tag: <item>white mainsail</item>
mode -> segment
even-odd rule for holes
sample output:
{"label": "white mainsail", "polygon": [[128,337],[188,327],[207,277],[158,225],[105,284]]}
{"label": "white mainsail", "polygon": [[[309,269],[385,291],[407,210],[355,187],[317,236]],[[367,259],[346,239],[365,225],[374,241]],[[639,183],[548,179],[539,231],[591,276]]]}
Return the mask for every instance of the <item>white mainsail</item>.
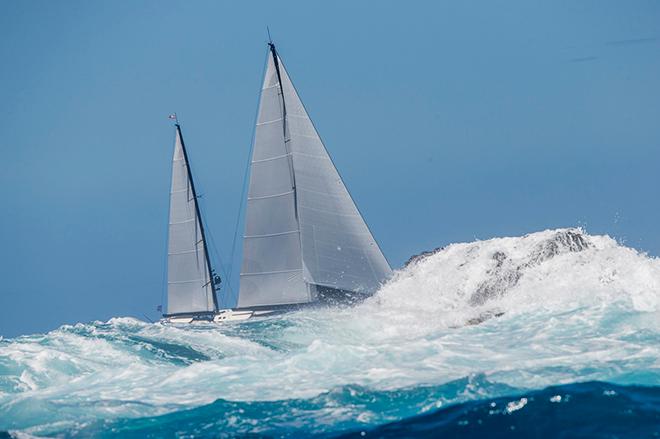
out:
{"label": "white mainsail", "polygon": [[214,288],[206,246],[203,227],[199,213],[197,198],[180,127],[177,122],[172,169],[168,239],[168,286],[167,309],[168,314],[191,314],[217,311]]}
{"label": "white mainsail", "polygon": [[271,46],[260,101],[250,173],[238,308],[248,307],[306,303],[316,300],[319,287],[365,294],[374,292],[391,274],[391,269],[358,210],[329,156],[300,99],[275,49]]}

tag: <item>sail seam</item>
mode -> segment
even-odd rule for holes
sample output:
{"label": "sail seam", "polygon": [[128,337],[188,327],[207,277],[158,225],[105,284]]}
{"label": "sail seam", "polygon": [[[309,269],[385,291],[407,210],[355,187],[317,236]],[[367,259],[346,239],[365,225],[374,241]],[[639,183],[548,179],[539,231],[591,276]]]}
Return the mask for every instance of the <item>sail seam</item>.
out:
{"label": "sail seam", "polygon": [[329,158],[325,156],[313,154],[305,153],[300,151],[296,151],[292,154],[297,155],[304,156],[317,159],[329,160]]}
{"label": "sail seam", "polygon": [[[361,247],[344,243],[344,244],[340,245],[341,250],[339,251],[343,252],[344,250],[349,251],[361,250]],[[318,240],[317,238],[316,243],[324,246],[337,248],[337,243],[332,241],[324,240]],[[357,233],[347,232],[346,234],[359,239],[368,236],[363,232]],[[326,258],[333,258],[329,254],[323,257]],[[337,260],[342,260],[342,258],[334,258]]]}
{"label": "sail seam", "polygon": [[260,126],[273,123],[278,122],[283,120],[283,118],[278,118],[276,119],[263,122],[259,122],[255,125]]}
{"label": "sail seam", "polygon": [[[367,231],[371,237],[371,240],[376,246],[380,255],[384,260],[391,274],[391,266],[382,251],[371,230],[365,220],[343,179],[324,143],[314,123],[310,117],[307,118],[314,132],[318,137],[323,150],[326,154],[330,162],[338,176],[347,193],[349,199],[356,211],[359,218],[362,222]],[[293,93],[298,99],[303,112],[308,116],[308,112],[298,94],[295,86],[289,77],[289,83],[292,89]]]}
{"label": "sail seam", "polygon": [[344,194],[340,193],[334,193],[318,191],[312,189],[306,188],[300,188],[302,191],[315,193],[323,195],[328,195],[334,197],[340,197]]}
{"label": "sail seam", "polygon": [[185,254],[195,253],[199,252],[199,249],[193,249],[189,250],[177,252],[174,252],[168,253],[168,256],[174,255],[178,255]]}
{"label": "sail seam", "polygon": [[347,217],[361,218],[361,216],[356,214],[352,214],[340,213],[336,211],[330,211],[322,209],[314,208],[310,206],[305,206],[304,203],[301,207],[305,209],[309,209],[328,214],[330,214]]}
{"label": "sail seam", "polygon": [[240,276],[250,276],[261,275],[278,274],[285,273],[298,272],[302,272],[302,268],[298,269],[284,270],[265,272],[257,272],[245,273],[241,273]]}
{"label": "sail seam", "polygon": [[176,281],[168,281],[168,284],[178,284],[187,283],[200,282],[206,280],[204,279],[192,279],[194,280]]}
{"label": "sail seam", "polygon": [[288,157],[289,155],[290,157],[291,153],[288,153],[274,157],[264,159],[254,160],[250,163],[252,164],[270,161]]}
{"label": "sail seam", "polygon": [[258,235],[246,235],[245,234],[244,239],[257,238],[262,238],[278,236],[290,234],[297,233],[300,231],[298,230],[293,230],[291,231],[281,232],[277,233]]}
{"label": "sail seam", "polygon": [[[202,237],[193,245],[198,246],[201,242],[203,249],[203,256],[205,263],[201,268],[198,263],[198,274],[204,277],[198,280],[176,281],[172,283],[188,284],[198,282],[206,282],[202,287],[203,293],[207,302],[207,308],[211,307],[217,311],[218,309],[218,303],[214,288],[207,288],[208,285],[212,285],[213,281],[212,275],[213,271],[211,266],[204,228],[199,206],[197,200],[198,196],[195,187],[189,160],[180,126],[177,122],[176,127],[177,137],[184,166],[184,177],[186,177],[187,183],[186,189],[189,189],[192,196],[188,198],[187,203],[188,208],[191,204],[194,209],[194,217],[185,222],[193,222],[195,238],[199,235]],[[199,272],[202,267],[204,268],[203,272]],[[212,303],[209,306],[209,298]]]}
{"label": "sail seam", "polygon": [[[344,258],[332,257],[328,255],[326,255],[319,259],[321,259],[329,261],[333,261],[341,263],[346,261],[345,256]],[[340,277],[357,277],[357,275],[355,274],[346,273],[342,273]],[[318,268],[318,271],[320,272],[335,273],[331,270],[327,269]],[[359,249],[355,247],[351,247],[353,248],[347,248],[348,252],[354,251]]]}
{"label": "sail seam", "polygon": [[264,196],[254,197],[248,197],[248,201],[254,200],[265,199],[271,198],[278,197],[290,194],[294,192],[295,191],[291,190],[289,191],[277,194]]}
{"label": "sail seam", "polygon": [[195,218],[191,218],[183,221],[175,222],[170,222],[169,225],[172,225],[183,224],[195,221]]}

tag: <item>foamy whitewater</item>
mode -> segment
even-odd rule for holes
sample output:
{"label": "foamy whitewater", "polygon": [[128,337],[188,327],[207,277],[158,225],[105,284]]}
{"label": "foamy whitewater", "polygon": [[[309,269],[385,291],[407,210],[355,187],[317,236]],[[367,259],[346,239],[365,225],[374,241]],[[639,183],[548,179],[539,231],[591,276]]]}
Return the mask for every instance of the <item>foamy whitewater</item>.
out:
{"label": "foamy whitewater", "polygon": [[[353,308],[308,309],[266,320],[222,325],[170,326],[127,318],[62,327],[49,333],[0,340],[0,429],[17,435],[74,436],[134,435],[211,436],[251,433],[276,436],[366,434],[395,436],[413,425],[428,425],[431,414],[437,432],[446,427],[449,436],[463,432],[479,435],[478,426],[501,420],[524,427],[523,417],[550,410],[590,417],[580,411],[590,407],[617,408],[607,419],[615,423],[616,413],[639,409],[645,412],[629,422],[643,435],[657,431],[660,414],[660,261],[621,245],[608,236],[591,236],[579,229],[562,229],[450,246],[412,261],[373,297]],[[594,381],[586,387],[573,384]],[[501,431],[513,432],[504,423]]]}

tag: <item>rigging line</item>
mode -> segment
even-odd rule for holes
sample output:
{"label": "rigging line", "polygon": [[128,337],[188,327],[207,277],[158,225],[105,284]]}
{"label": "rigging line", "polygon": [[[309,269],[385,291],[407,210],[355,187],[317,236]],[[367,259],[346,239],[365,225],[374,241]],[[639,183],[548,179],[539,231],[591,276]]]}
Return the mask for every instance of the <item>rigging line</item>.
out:
{"label": "rigging line", "polygon": [[232,240],[232,244],[230,258],[231,263],[227,280],[228,284],[231,284],[232,276],[234,272],[234,262],[239,231],[241,215],[243,209],[244,201],[247,197],[246,192],[253,147],[253,141],[252,143],[247,158],[240,198],[239,205],[237,212],[234,230],[234,235]]}
{"label": "rigging line", "polygon": [[[234,292],[228,281],[227,264],[225,264],[224,259],[217,245],[212,232],[211,231],[205,218],[201,217],[200,216],[199,221],[204,223],[205,238],[206,237],[213,255],[219,263],[220,270],[224,280],[227,280],[227,288],[232,296]],[[207,211],[207,218],[209,210],[206,205],[206,201],[200,194],[197,198],[197,202],[205,213]],[[204,187],[198,185],[200,190],[201,188],[203,192]]]}
{"label": "rigging line", "polygon": [[[196,216],[199,220],[199,226],[202,239],[204,241],[204,245],[206,264],[209,277],[211,279],[212,268],[210,262],[206,243],[204,225],[200,211],[191,170],[186,148],[180,125],[177,122],[176,126],[178,137],[180,142],[188,176],[188,181],[192,193],[195,200],[194,204]],[[212,295],[214,309],[218,311],[218,305],[217,296],[214,289]]]}
{"label": "rigging line", "polygon": [[291,178],[292,188],[294,192],[294,209],[296,220],[298,220],[298,208],[296,186],[295,171],[293,165],[293,159],[290,154],[291,152],[287,144],[291,140],[289,130],[288,131],[286,100],[284,94],[284,90],[280,68],[279,60],[279,56],[274,44],[273,45],[272,41],[268,43],[270,53],[271,53],[275,69],[280,90],[282,113],[282,118],[281,116],[283,131],[283,136],[286,152],[289,157],[289,166]]}
{"label": "rigging line", "polygon": [[163,314],[162,310],[165,309],[165,298],[167,283],[167,270],[168,262],[169,254],[168,256],[169,236],[169,230],[166,230],[165,251],[160,254],[164,254],[163,259],[162,265],[161,286],[161,291],[160,304],[161,314]]}
{"label": "rigging line", "polygon": [[[239,233],[241,215],[245,201],[247,198],[247,186],[249,179],[250,169],[253,153],[256,134],[256,124],[258,120],[259,112],[259,105],[263,91],[262,89],[257,98],[257,103],[254,115],[253,127],[250,145],[246,161],[239,205],[237,213],[231,252],[231,265],[229,271],[228,283],[231,283],[232,276],[234,272],[234,262],[236,250],[236,246]],[[269,53],[267,53],[265,59],[261,77],[263,78],[267,69]],[[237,292],[235,299],[238,300],[238,294]],[[240,285],[238,290],[240,291]]]}
{"label": "rigging line", "polygon": [[227,282],[227,288],[232,296],[234,295],[233,289],[228,281],[228,273],[226,267],[227,264],[224,263],[224,259],[221,254],[221,253],[216,245],[215,240],[212,233],[207,229],[207,236],[211,245],[211,248],[215,256],[219,262],[221,272]]}
{"label": "rigging line", "polygon": [[[382,254],[391,270],[391,264],[383,252],[381,247],[371,230],[354,199],[340,172],[333,160],[320,135],[319,131],[317,130],[313,120],[309,114],[302,99],[291,78],[289,78],[292,87],[299,99],[303,109],[322,145],[341,182],[348,194],[353,204],[358,212],[377,247],[381,254]],[[281,65],[284,65],[283,61]]]}
{"label": "rigging line", "polygon": [[[304,261],[304,249],[302,243],[302,237],[299,213],[299,204],[295,170],[293,160],[293,155],[288,144],[291,140],[290,134],[287,121],[288,118],[284,90],[280,68],[280,60],[274,44],[270,41],[268,45],[272,56],[280,89],[280,94],[282,106],[283,132],[283,136],[285,151],[289,156],[289,167],[293,193],[293,199],[294,215],[298,228],[298,242],[300,251],[301,261]],[[295,95],[298,95],[290,78],[287,73],[287,77]]]}
{"label": "rigging line", "polygon": [[[170,176],[170,197],[168,197],[168,215],[165,230],[165,247],[164,251],[160,254],[164,254],[163,259],[162,265],[161,286],[160,309],[161,315],[164,314],[163,310],[165,310],[165,294],[166,296],[168,281],[167,283],[168,278],[169,240],[169,235],[170,223],[169,212],[171,208],[171,198],[172,176]],[[176,123],[178,124],[178,118]],[[176,119],[176,113],[175,116]]]}
{"label": "rigging line", "polygon": [[[288,144],[291,140],[289,129],[288,130],[286,101],[284,93],[284,89],[280,67],[280,62],[278,53],[274,45],[271,40],[268,44],[273,61],[280,89],[280,93],[282,109],[283,136],[285,151],[289,157],[288,161],[293,193],[293,197],[294,217],[295,217],[299,232],[298,237],[301,259],[303,256],[302,235],[300,231],[299,205],[295,170],[294,166],[292,153]],[[288,78],[290,83],[291,81],[287,73],[287,80]]]}

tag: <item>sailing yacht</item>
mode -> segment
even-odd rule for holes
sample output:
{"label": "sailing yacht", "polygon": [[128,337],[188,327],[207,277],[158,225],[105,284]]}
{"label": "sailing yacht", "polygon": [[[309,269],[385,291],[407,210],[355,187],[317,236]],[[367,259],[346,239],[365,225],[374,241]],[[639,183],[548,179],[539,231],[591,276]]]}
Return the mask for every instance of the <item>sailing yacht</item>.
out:
{"label": "sailing yacht", "polygon": [[215,289],[218,281],[211,266],[203,222],[201,218],[198,200],[180,125],[176,120],[175,142],[172,166],[168,236],[167,285],[167,313],[163,317],[170,322],[190,322],[195,318],[212,319],[218,310],[217,298]]}
{"label": "sailing yacht", "polygon": [[[194,196],[185,207],[192,213],[185,218],[196,226],[189,236],[198,243],[190,259],[182,262],[193,271],[182,277],[187,279],[194,274],[204,281],[168,289],[168,300],[174,300],[174,313],[168,305],[168,312],[184,319],[211,318],[215,321],[240,320],[294,309],[312,304],[336,304],[356,302],[374,293],[391,275],[391,268],[355,204],[308,115],[274,45],[271,41],[268,45],[268,57],[261,93],[250,166],[243,240],[243,255],[237,304],[233,309],[218,310],[212,283],[206,283],[210,271],[201,222],[191,219],[193,210],[199,218],[199,211]],[[186,305],[196,305],[181,316],[180,298],[176,297],[179,290],[184,291]],[[170,258],[170,268],[176,272],[181,268],[171,266],[179,261]],[[201,264],[202,252],[207,264]],[[192,186],[188,165],[188,182]]]}

